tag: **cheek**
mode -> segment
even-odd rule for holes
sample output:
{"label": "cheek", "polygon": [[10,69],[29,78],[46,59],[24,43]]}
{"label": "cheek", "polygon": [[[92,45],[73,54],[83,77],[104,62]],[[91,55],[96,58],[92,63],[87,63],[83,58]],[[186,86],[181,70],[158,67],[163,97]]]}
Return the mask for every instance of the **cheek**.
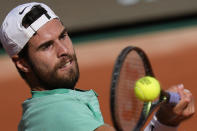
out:
{"label": "cheek", "polygon": [[68,47],[71,54],[74,54],[75,53],[74,50],[72,42],[69,36],[66,40],[67,46]]}
{"label": "cheek", "polygon": [[40,54],[38,55],[34,55],[31,59],[32,62],[37,69],[38,71],[43,72],[48,72],[48,71],[53,69],[55,61],[54,63],[54,61],[52,57],[47,57]]}

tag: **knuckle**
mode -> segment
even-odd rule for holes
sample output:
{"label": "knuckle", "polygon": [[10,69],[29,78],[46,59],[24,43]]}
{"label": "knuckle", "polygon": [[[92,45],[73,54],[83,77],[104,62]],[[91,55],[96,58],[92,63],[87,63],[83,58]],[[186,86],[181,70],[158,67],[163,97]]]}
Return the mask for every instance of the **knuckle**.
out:
{"label": "knuckle", "polygon": [[188,98],[192,99],[192,95],[193,94],[189,93],[187,94]]}
{"label": "knuckle", "polygon": [[190,112],[184,112],[182,116],[183,117],[188,118],[186,117],[190,117],[195,114],[194,113],[193,111]]}
{"label": "knuckle", "polygon": [[166,90],[172,92],[177,92],[177,87],[178,86],[175,85],[171,86],[171,87]]}
{"label": "knuckle", "polygon": [[195,113],[195,109],[193,109],[192,112],[193,115]]}
{"label": "knuckle", "polygon": [[184,93],[185,92],[189,94],[191,94],[190,90],[186,89],[184,89]]}
{"label": "knuckle", "polygon": [[188,117],[192,115],[192,113],[190,112],[183,112],[182,116],[184,117]]}
{"label": "knuckle", "polygon": [[182,101],[185,105],[188,105],[190,103],[191,99],[189,98],[183,98]]}
{"label": "knuckle", "polygon": [[180,110],[174,110],[174,112],[177,116],[181,116],[182,115],[182,111]]}

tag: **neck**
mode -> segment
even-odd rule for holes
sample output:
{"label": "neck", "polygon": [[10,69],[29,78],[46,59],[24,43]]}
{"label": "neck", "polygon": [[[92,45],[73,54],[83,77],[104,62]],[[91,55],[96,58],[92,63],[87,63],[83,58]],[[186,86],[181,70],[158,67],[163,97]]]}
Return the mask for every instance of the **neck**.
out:
{"label": "neck", "polygon": [[46,90],[46,89],[39,87],[34,87],[32,88],[31,86],[31,91],[42,91]]}

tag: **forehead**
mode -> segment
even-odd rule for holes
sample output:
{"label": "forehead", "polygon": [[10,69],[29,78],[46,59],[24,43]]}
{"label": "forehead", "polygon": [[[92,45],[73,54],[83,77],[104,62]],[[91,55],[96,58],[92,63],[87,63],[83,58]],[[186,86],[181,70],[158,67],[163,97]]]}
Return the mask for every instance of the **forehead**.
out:
{"label": "forehead", "polygon": [[29,41],[30,43],[34,43],[37,44],[45,42],[51,40],[53,40],[59,37],[59,36],[64,29],[64,27],[61,22],[57,19],[54,19],[50,21],[41,27],[36,33]]}

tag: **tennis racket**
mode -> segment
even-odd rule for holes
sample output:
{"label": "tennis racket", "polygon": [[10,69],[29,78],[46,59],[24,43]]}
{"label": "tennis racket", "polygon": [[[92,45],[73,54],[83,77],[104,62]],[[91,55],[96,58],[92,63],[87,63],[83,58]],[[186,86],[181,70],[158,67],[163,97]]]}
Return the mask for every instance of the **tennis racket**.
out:
{"label": "tennis racket", "polygon": [[149,116],[158,105],[163,102],[168,102],[175,105],[179,102],[180,98],[180,97],[177,93],[167,92],[161,91],[159,99],[153,102],[143,102],[137,99],[134,93],[134,86],[136,81],[140,78],[146,76],[153,76],[154,78],[154,74],[152,70],[151,65],[148,59],[148,58],[143,50],[137,47],[136,47],[129,46],[122,50],[122,51],[118,57],[115,64],[112,76],[111,87],[111,94],[110,99],[111,105],[111,113],[113,124],[117,131],[140,131],[143,127],[146,121]]}

